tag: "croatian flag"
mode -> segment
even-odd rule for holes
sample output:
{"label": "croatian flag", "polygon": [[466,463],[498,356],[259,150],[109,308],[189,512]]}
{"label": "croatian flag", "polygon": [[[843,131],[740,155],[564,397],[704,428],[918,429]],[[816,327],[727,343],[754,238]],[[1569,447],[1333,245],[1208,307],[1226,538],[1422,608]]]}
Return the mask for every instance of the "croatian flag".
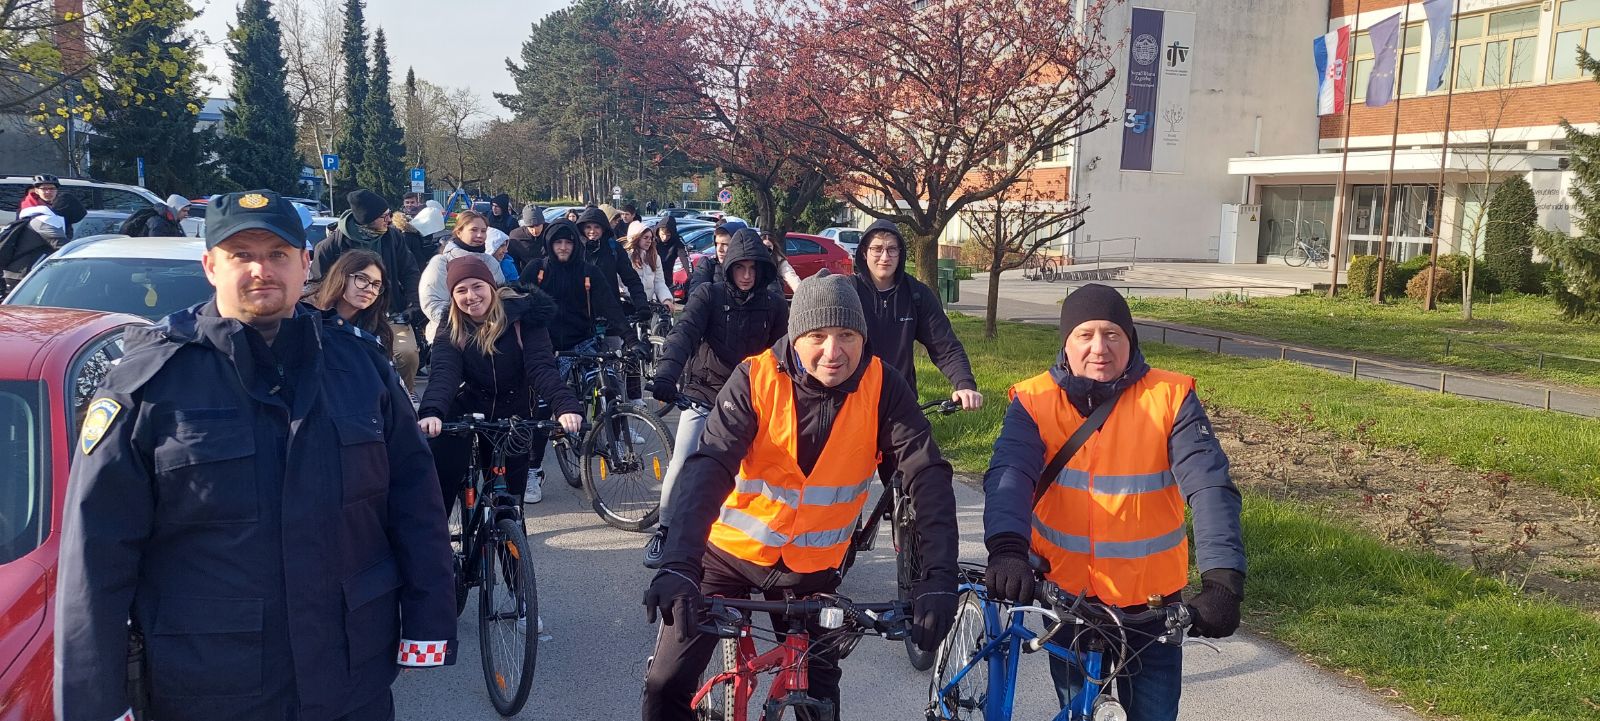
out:
{"label": "croatian flag", "polygon": [[1314,54],[1319,77],[1319,90],[1318,111],[1319,117],[1343,113],[1347,95],[1347,81],[1346,74],[1350,52],[1350,26],[1343,26],[1314,40]]}

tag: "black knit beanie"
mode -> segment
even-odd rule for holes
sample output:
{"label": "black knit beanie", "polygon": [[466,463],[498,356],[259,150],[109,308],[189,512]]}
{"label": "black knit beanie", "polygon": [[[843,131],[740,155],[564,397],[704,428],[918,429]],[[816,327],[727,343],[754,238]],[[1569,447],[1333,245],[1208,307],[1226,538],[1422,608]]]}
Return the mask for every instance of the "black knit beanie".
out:
{"label": "black knit beanie", "polygon": [[1060,335],[1064,340],[1077,326],[1087,321],[1102,320],[1114,323],[1123,329],[1129,338],[1133,349],[1138,349],[1138,336],[1128,304],[1118,291],[1106,285],[1092,283],[1083,286],[1068,295],[1062,304],[1059,327]]}
{"label": "black knit beanie", "polygon": [[389,206],[383,198],[371,190],[359,189],[348,193],[347,199],[353,218],[358,225],[368,225],[375,221],[378,217],[389,212]]}

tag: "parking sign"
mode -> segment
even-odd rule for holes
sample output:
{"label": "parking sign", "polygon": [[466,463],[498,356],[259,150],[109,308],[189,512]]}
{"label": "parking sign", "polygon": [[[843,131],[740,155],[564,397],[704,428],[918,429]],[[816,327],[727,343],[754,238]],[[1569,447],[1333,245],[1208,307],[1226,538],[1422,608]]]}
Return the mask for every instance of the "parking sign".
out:
{"label": "parking sign", "polygon": [[322,157],[323,170],[334,171],[339,169],[340,157],[336,154],[323,154]]}

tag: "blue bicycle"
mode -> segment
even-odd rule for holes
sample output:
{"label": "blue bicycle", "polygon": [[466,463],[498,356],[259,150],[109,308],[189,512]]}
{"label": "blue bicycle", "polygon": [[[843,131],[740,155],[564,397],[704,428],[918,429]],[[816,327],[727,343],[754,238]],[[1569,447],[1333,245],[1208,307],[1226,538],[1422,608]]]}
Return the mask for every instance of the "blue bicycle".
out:
{"label": "blue bicycle", "polygon": [[[974,564],[962,564],[961,596],[953,625],[937,652],[926,719],[1010,721],[1014,708],[1017,672],[1021,655],[1042,650],[1077,667],[1086,679],[1081,692],[1053,719],[1057,721],[1124,721],[1128,716],[1116,696],[1116,682],[1144,648],[1153,643],[1182,645],[1193,616],[1189,607],[1181,603],[1157,607],[1132,615],[1064,592],[1051,582],[1040,581],[1036,596],[1049,605],[1013,606],[989,599],[984,584],[984,568]],[[1040,615],[1048,624],[1042,633],[1034,633],[1023,624],[1028,614]],[[1156,637],[1131,627],[1152,625],[1159,620],[1165,631]]]}

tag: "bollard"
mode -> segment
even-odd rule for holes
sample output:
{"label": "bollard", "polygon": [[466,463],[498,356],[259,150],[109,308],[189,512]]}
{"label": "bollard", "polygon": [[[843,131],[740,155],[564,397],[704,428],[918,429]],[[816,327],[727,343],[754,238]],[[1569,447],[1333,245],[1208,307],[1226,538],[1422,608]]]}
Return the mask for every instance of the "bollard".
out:
{"label": "bollard", "polygon": [[1445,339],[1444,355],[1448,357],[1451,353],[1451,343],[1452,339],[1448,335]]}
{"label": "bollard", "polygon": [[1216,352],[1219,356],[1222,352],[1222,339],[1219,335],[1216,339]]}
{"label": "bollard", "polygon": [[1538,356],[1538,368],[1542,370],[1545,368],[1545,355],[1542,351]]}
{"label": "bollard", "polygon": [[1352,357],[1351,362],[1351,375],[1352,379],[1358,379],[1358,359]]}
{"label": "bollard", "polygon": [[1544,406],[1544,410],[1549,411],[1551,410],[1551,399],[1552,391],[1548,387],[1545,391]]}
{"label": "bollard", "polygon": [[1286,347],[1280,346],[1280,356],[1279,361],[1286,361]]}
{"label": "bollard", "polygon": [[1445,372],[1441,371],[1439,375],[1439,392],[1442,394],[1446,393],[1446,376]]}

